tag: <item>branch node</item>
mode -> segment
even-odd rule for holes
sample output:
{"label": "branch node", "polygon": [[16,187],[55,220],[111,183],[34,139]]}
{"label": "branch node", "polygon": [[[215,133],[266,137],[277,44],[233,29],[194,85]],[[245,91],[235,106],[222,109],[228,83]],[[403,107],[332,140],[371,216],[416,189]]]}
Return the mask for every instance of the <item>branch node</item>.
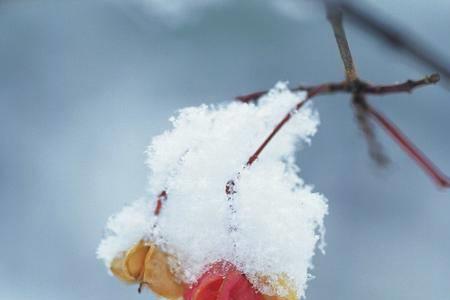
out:
{"label": "branch node", "polygon": [[439,82],[441,78],[439,73],[435,73],[431,74],[432,75],[426,77],[427,82],[425,83],[431,84],[435,84]]}

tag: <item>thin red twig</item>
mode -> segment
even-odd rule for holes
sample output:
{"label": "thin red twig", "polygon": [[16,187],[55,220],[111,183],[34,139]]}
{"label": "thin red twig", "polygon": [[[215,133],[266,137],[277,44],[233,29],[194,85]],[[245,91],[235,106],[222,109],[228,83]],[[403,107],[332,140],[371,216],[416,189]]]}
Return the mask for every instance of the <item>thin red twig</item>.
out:
{"label": "thin red twig", "polygon": [[159,215],[162,208],[163,203],[166,201],[168,196],[166,191],[164,190],[158,195],[157,200],[156,206],[154,211],[154,215],[157,216]]}
{"label": "thin red twig", "polygon": [[[325,85],[320,85],[311,90],[307,92],[306,98],[297,103],[284,117],[274,128],[270,134],[250,157],[247,162],[245,166],[249,167],[256,161],[261,153],[266,147],[277,133],[282,129],[287,122],[291,119],[292,115],[302,108],[306,102],[308,102],[310,99],[324,91],[329,86]],[[225,186],[225,191],[231,212],[233,215],[236,211],[233,202],[233,196],[236,192],[235,188],[236,184],[234,179],[230,179]],[[236,230],[236,225],[232,224],[229,229],[232,231]]]}
{"label": "thin red twig", "polygon": [[256,161],[260,154],[265,148],[273,138],[291,118],[293,113],[297,112],[305,103],[313,97],[321,93],[329,87],[326,85],[320,85],[307,92],[307,97],[303,100],[296,104],[296,106],[289,111],[281,121],[277,124],[269,135],[264,141],[258,148],[253,155],[251,155],[247,162],[246,166],[250,166]]}
{"label": "thin red twig", "polygon": [[[433,74],[418,80],[408,80],[400,84],[388,85],[373,85],[357,80],[353,82],[328,83],[312,86],[299,85],[291,91],[306,91],[307,95],[305,99],[299,103],[285,115],[283,119],[277,124],[269,135],[257,149],[249,158],[246,165],[251,166],[258,158],[261,153],[276,135],[290,119],[295,112],[302,108],[305,103],[315,96],[337,92],[353,93],[357,92],[363,94],[383,95],[387,94],[405,92],[411,92],[413,89],[437,83],[440,79],[438,74]],[[370,107],[370,113],[392,136],[413,159],[419,163],[424,170],[442,187],[450,187],[449,179],[428,159],[391,123]],[[268,91],[260,91],[245,95],[236,97],[236,100],[246,103],[255,102]],[[158,196],[154,214],[159,215],[164,202],[168,199],[167,191],[162,191]],[[226,184],[225,191],[228,197],[234,193],[235,182],[231,180]]]}
{"label": "thin red twig", "polygon": [[[281,120],[266,139],[252,156],[248,160],[247,165],[250,166],[258,158],[260,154],[281,128],[288,122],[291,117],[292,112],[296,111],[302,107],[305,102],[318,95],[339,92],[343,92],[353,94],[366,94],[381,95],[405,92],[410,93],[416,88],[425,86],[437,83],[440,79],[439,74],[435,73],[418,80],[408,80],[400,84],[386,85],[372,85],[362,81],[358,80],[351,82],[346,81],[339,83],[327,83],[315,86],[298,86],[291,91],[307,91],[307,98],[301,102]],[[430,175],[439,186],[447,188],[450,187],[450,179],[442,172],[416,147],[402,134],[396,126],[367,104],[367,111],[390,135],[421,167],[426,173]],[[237,97],[237,100],[247,103],[256,101],[267,92],[261,91]]]}
{"label": "thin red twig", "polygon": [[447,176],[438,168],[400,131],[398,127],[394,125],[391,121],[375,109],[369,105],[367,105],[367,111],[389,134],[403,149],[404,151],[418,163],[425,172],[429,174],[432,179],[441,187],[446,188],[450,188],[450,178]]}

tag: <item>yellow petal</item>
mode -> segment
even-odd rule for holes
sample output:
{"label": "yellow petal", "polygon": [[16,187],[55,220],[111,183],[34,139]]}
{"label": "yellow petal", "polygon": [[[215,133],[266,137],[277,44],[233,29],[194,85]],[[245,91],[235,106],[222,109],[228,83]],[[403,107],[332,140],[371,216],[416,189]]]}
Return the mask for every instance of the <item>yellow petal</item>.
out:
{"label": "yellow petal", "polygon": [[134,246],[122,256],[116,257],[113,261],[111,265],[111,270],[114,275],[123,281],[130,283],[137,283],[141,279],[143,275],[144,265],[146,255],[150,248],[150,246],[145,245],[143,241],[141,241]]}
{"label": "yellow petal", "polygon": [[280,287],[287,290],[287,295],[284,297],[283,297],[279,299],[292,300],[296,300],[298,299],[296,289],[294,288],[294,284],[290,281],[286,275],[283,275],[278,278],[278,283]]}
{"label": "yellow petal", "polygon": [[[277,295],[270,296],[268,295],[264,295],[264,299],[267,300],[296,300],[298,299],[296,291],[293,284],[292,283],[285,274],[281,274],[283,275],[278,276],[277,282],[273,284],[273,290],[277,291],[281,290],[285,290],[287,291],[287,295],[283,296]],[[262,282],[267,282],[267,278],[262,277],[264,278],[261,278]]]}
{"label": "yellow petal", "polygon": [[128,274],[128,273],[125,266],[125,255],[124,255],[120,257],[116,257],[112,262],[111,267],[110,267],[113,274],[121,280],[128,283],[136,283],[136,280]]}
{"label": "yellow petal", "polygon": [[137,281],[141,280],[143,275],[145,260],[147,254],[151,246],[144,245],[146,244],[142,241],[141,241],[131,249],[128,252],[125,259],[125,263],[126,269],[129,275]]}
{"label": "yellow petal", "polygon": [[181,284],[177,282],[174,276],[171,272],[167,260],[167,255],[154,246],[152,245],[150,250],[149,250],[145,259],[145,267],[144,271],[143,282],[147,284],[152,291],[161,296],[170,299],[176,299],[182,296],[184,288]]}

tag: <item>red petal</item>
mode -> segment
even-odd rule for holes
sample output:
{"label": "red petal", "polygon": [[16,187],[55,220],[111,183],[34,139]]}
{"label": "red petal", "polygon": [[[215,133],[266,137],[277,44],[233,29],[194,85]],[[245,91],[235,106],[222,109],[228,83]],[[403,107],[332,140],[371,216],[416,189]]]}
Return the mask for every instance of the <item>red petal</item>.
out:
{"label": "red petal", "polygon": [[217,300],[264,300],[261,294],[255,290],[243,273],[236,271],[227,276],[223,283]]}
{"label": "red petal", "polygon": [[208,278],[207,282],[199,286],[196,290],[193,295],[193,300],[199,300],[216,299],[218,296],[220,287],[222,286],[223,282],[223,277],[216,277],[212,278]]}
{"label": "red petal", "polygon": [[228,273],[236,270],[234,266],[227,262],[216,262],[200,277],[196,284],[191,287],[186,289],[184,295],[184,300],[213,300],[217,298],[220,289],[224,280]]}
{"label": "red petal", "polygon": [[187,287],[184,292],[183,295],[183,299],[186,300],[192,300],[193,295],[194,291],[193,287]]}
{"label": "red petal", "polygon": [[234,267],[231,263],[225,262],[217,262],[210,267],[208,271],[203,274],[195,285],[187,289],[184,294],[184,299],[187,300],[262,300],[264,299],[261,294],[256,291],[246,277]]}

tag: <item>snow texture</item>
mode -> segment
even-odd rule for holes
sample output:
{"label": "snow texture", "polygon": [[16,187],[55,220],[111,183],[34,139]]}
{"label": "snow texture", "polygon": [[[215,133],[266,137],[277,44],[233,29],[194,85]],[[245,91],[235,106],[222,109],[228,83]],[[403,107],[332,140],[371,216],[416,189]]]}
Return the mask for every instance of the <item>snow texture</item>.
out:
{"label": "snow texture", "polygon": [[[303,296],[312,266],[312,258],[324,232],[323,220],[327,212],[326,198],[317,193],[298,176],[300,170],[295,163],[294,155],[299,146],[310,143],[310,139],[316,132],[319,122],[318,115],[309,103],[293,115],[289,122],[274,138],[251,167],[244,166],[248,159],[283,117],[301,100],[305,98],[305,93],[291,93],[284,83],[278,83],[269,93],[260,99],[258,105],[234,101],[221,105],[204,105],[182,109],[171,120],[174,128],[154,138],[148,149],[148,165],[150,169],[149,188],[150,199],[128,207],[108,221],[108,233],[98,249],[98,256],[109,266],[112,259],[127,250],[140,239],[151,241],[176,258],[170,263],[179,280],[189,283],[194,283],[211,263],[222,260],[230,261],[246,274],[256,287],[266,293],[286,293],[282,289],[274,291],[269,283],[262,284],[261,275],[273,283],[280,276],[285,276],[294,284],[299,298]],[[163,190],[167,191],[168,197],[158,217],[153,216],[157,195]],[[225,194],[225,185],[230,179],[234,179],[236,193],[230,197]]]}
{"label": "snow texture", "polygon": [[151,232],[151,221],[148,217],[148,212],[153,210],[152,209],[149,202],[141,199],[132,204],[123,208],[121,212],[110,217],[106,226],[105,238],[101,242],[97,250],[98,257],[102,259],[107,267],[109,268],[113,259],[139,242],[143,237],[148,236]]}

